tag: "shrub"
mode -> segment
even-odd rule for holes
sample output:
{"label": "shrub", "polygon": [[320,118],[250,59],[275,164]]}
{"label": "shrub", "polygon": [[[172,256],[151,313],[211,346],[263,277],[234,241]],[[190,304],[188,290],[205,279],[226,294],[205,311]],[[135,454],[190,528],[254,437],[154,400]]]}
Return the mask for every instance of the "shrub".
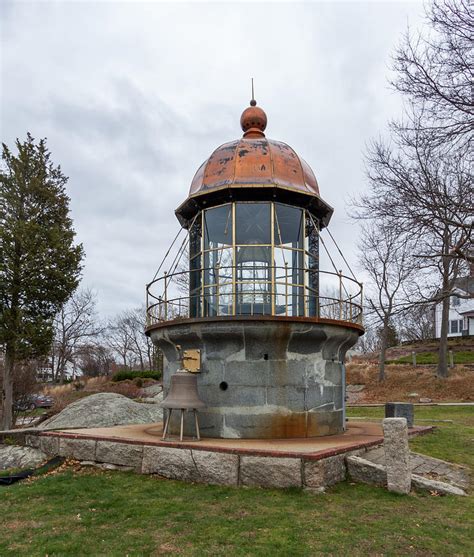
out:
{"label": "shrub", "polygon": [[128,380],[133,380],[137,378],[146,379],[153,379],[157,380],[161,379],[161,372],[157,371],[118,371],[112,378],[112,382],[118,382]]}
{"label": "shrub", "polygon": [[125,381],[118,382],[114,384],[110,384],[105,392],[111,392],[123,395],[131,399],[139,398],[141,392],[140,388],[135,385],[132,381],[128,380],[123,380]]}

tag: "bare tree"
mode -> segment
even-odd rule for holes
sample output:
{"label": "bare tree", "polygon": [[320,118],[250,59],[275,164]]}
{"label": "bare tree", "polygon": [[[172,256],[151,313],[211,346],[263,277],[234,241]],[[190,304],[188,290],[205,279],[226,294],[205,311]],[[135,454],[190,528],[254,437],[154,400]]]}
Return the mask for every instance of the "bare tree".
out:
{"label": "bare tree", "polygon": [[432,339],[435,335],[434,326],[434,309],[432,304],[417,304],[405,309],[398,314],[396,318],[396,322],[402,341],[419,341]]}
{"label": "bare tree", "polygon": [[140,307],[124,311],[118,315],[109,324],[107,328],[106,341],[112,350],[116,352],[121,359],[125,368],[138,367],[141,371],[153,369],[155,361],[154,347],[149,338],[145,335],[144,330],[146,311],[144,307]]}
{"label": "bare tree", "polygon": [[98,321],[96,310],[96,297],[90,289],[75,292],[56,316],[53,323],[54,333],[52,352],[53,380],[64,382],[66,367],[68,362],[75,364],[84,344],[89,343],[98,337],[102,330],[102,326]]}
{"label": "bare tree", "polygon": [[123,314],[120,314],[108,323],[105,335],[105,340],[110,349],[117,354],[121,361],[124,369],[128,369],[133,362],[132,343],[130,332]]}
{"label": "bare tree", "polygon": [[78,357],[79,366],[83,374],[89,377],[106,376],[110,375],[113,366],[115,362],[111,349],[99,342],[95,342],[95,343],[82,346],[79,352],[79,359]]}
{"label": "bare tree", "polygon": [[357,209],[355,217],[363,219],[378,219],[404,236],[412,240],[411,244],[420,267],[426,273],[423,287],[411,293],[412,301],[416,296],[418,303],[442,302],[441,333],[439,351],[438,377],[448,376],[447,353],[447,342],[450,296],[457,295],[453,289],[457,278],[467,271],[468,258],[453,255],[453,248],[467,237],[469,246],[474,202],[473,198],[472,179],[468,163],[461,152],[446,153],[435,148],[425,137],[430,134],[421,128],[410,131],[393,129],[393,143],[389,144],[379,141],[372,144],[367,156],[367,174],[369,182],[369,191],[361,196],[355,203]]}
{"label": "bare tree", "polygon": [[411,103],[423,108],[424,128],[430,130],[432,140],[439,146],[450,149],[454,147],[468,149],[472,141],[472,135],[474,128],[474,101],[473,97],[474,63],[473,35],[474,25],[474,13],[470,0],[434,0],[426,5],[426,26],[415,33],[407,32],[400,46],[395,53],[393,68],[397,73],[392,85]]}
{"label": "bare tree", "polygon": [[365,319],[364,324],[364,328],[365,330],[364,335],[360,336],[358,341],[354,348],[364,354],[374,354],[380,350],[380,338],[375,327],[375,323],[371,320]]}
{"label": "bare tree", "polygon": [[373,317],[379,325],[380,335],[379,381],[383,381],[385,377],[385,361],[391,327],[395,312],[406,302],[406,284],[414,274],[416,268],[413,264],[412,247],[408,238],[401,235],[398,230],[380,221],[366,226],[362,229],[362,238],[359,245],[359,261],[361,266],[366,272],[370,280],[366,288],[366,294],[367,314],[369,318]]}

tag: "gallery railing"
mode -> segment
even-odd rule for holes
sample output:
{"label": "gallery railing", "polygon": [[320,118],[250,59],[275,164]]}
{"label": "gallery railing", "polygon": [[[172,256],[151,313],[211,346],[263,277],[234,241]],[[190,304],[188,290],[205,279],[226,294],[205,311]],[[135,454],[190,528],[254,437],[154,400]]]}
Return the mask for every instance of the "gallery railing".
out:
{"label": "gallery railing", "polygon": [[261,316],[316,317],[362,324],[362,284],[355,280],[340,273],[305,268],[269,266],[256,263],[244,265],[200,268],[163,275],[147,285],[147,326],[178,319],[241,316]]}

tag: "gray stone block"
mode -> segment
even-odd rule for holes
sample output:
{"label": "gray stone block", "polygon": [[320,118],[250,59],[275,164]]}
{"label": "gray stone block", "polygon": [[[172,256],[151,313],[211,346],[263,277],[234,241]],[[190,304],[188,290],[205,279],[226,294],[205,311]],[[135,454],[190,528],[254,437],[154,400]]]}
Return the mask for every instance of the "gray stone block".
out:
{"label": "gray stone block", "polygon": [[323,409],[322,411],[308,412],[308,437],[317,436],[322,436],[342,433],[344,425],[343,418],[343,414],[342,410],[331,411],[328,409]]}
{"label": "gray stone block", "polygon": [[224,380],[224,372],[225,364],[224,360],[211,360],[211,361],[202,359],[202,364],[201,373],[197,374],[198,380],[198,389],[201,387],[205,388],[209,385],[217,385]]}
{"label": "gray stone block", "polygon": [[413,427],[414,419],[414,408],[413,404],[409,403],[394,402],[390,402],[385,404],[385,418],[406,418],[408,427]]}
{"label": "gray stone block", "polygon": [[246,386],[232,385],[228,384],[226,391],[217,386],[210,386],[200,393],[202,398],[208,407],[219,406],[229,407],[234,406],[242,407],[249,406],[261,406],[265,404],[266,398],[266,388],[263,386]]}
{"label": "gray stone block", "polygon": [[349,477],[353,480],[371,485],[382,486],[386,486],[387,482],[387,477],[385,468],[381,465],[373,463],[367,460],[357,456],[348,456],[346,458],[347,472]]}
{"label": "gray stone block", "polygon": [[192,450],[192,457],[194,461],[196,469],[196,480],[203,483],[223,485],[230,485],[237,486],[239,473],[239,456],[237,455],[216,452]]}
{"label": "gray stone block", "polygon": [[303,412],[305,409],[305,393],[306,389],[302,387],[287,386],[285,387],[268,387],[267,390],[266,402],[268,405],[272,405],[284,408],[292,411]]}
{"label": "gray stone block", "polygon": [[191,450],[185,449],[177,449],[165,447],[149,446],[144,446],[143,452],[142,469],[142,474],[157,474],[167,478],[186,481],[196,481],[197,477],[196,468],[192,457]]}
{"label": "gray stone block", "polygon": [[302,487],[301,462],[300,458],[285,458],[246,456],[242,456],[240,467],[240,480],[242,485],[247,486],[255,486],[269,488],[277,488]]}
{"label": "gray stone block", "polygon": [[288,343],[288,352],[293,353],[311,355],[320,351],[328,339],[326,333],[321,326],[309,326],[305,325],[302,327],[298,326],[293,328],[291,337]]}
{"label": "gray stone block", "polygon": [[244,351],[244,337],[242,325],[235,325],[224,332],[221,327],[209,328],[202,332],[202,338],[205,349],[205,356],[208,361],[215,360],[231,360],[240,358],[240,353]]}
{"label": "gray stone block", "polygon": [[143,453],[143,446],[107,441],[97,441],[95,461],[117,465],[133,467],[134,468],[141,468]]}
{"label": "gray stone block", "polygon": [[95,456],[96,440],[82,439],[60,438],[59,451],[60,456],[68,457],[80,460],[95,460]]}
{"label": "gray stone block", "polygon": [[224,421],[224,427],[223,431],[226,437],[233,438],[238,438],[242,437],[247,438],[267,438],[271,436],[272,427],[271,423],[273,417],[270,413],[266,414],[249,412],[247,410],[240,413],[230,414],[226,414]]}
{"label": "gray stone block", "polygon": [[316,385],[307,388],[305,399],[305,406],[307,410],[311,410],[318,411],[319,409],[324,410],[332,410],[336,409],[334,402],[335,402],[335,392],[337,388],[333,386],[323,385]]}
{"label": "gray stone block", "polygon": [[345,455],[337,455],[335,456],[316,461],[304,461],[304,485],[309,488],[313,488],[317,489],[324,488],[345,480],[346,474]]}
{"label": "gray stone block", "polygon": [[387,486],[389,490],[399,493],[409,493],[411,488],[411,480],[410,453],[408,443],[408,432],[407,423],[405,418],[385,418],[383,421],[385,462],[387,475]]}
{"label": "gray stone block", "polygon": [[324,372],[325,380],[336,385],[342,385],[342,364],[339,362],[329,361],[325,361],[325,368]]}
{"label": "gray stone block", "polygon": [[230,387],[239,386],[260,386],[269,384],[270,366],[268,361],[260,360],[262,361],[254,362],[236,361],[226,362],[223,379],[228,383]]}
{"label": "gray stone block", "polygon": [[344,360],[345,354],[348,348],[357,342],[359,335],[356,331],[342,327],[325,325],[324,328],[328,337],[327,341],[322,348],[322,353],[323,359],[328,361],[332,360],[340,362]]}
{"label": "gray stone block", "polygon": [[[305,358],[306,359],[295,359],[293,360],[289,359],[285,362],[277,361],[273,363],[272,385],[279,385],[279,384],[291,386],[297,386],[301,387],[315,382],[311,377],[311,371],[314,366],[314,362]],[[286,378],[280,371],[281,367],[286,365]]]}
{"label": "gray stone block", "polygon": [[[221,435],[224,424],[224,416],[221,414],[213,414],[207,413],[205,409],[198,412],[200,430],[202,436],[207,437],[218,437]],[[185,427],[185,434],[189,431],[194,432],[194,429],[192,429],[192,424],[188,424],[190,429],[186,429],[186,424]]]}
{"label": "gray stone block", "polygon": [[412,479],[412,484],[415,489],[433,492],[437,492],[441,494],[450,495],[466,496],[467,494],[463,489],[447,483],[434,480],[413,474]]}
{"label": "gray stone block", "polygon": [[58,456],[60,452],[59,447],[60,449],[60,440],[58,437],[48,436],[39,436],[40,444],[40,449],[49,456]]}
{"label": "gray stone block", "polygon": [[247,361],[254,360],[263,360],[266,353],[269,360],[279,359],[283,360],[286,359],[286,354],[291,331],[285,327],[275,327],[275,324],[270,324],[267,322],[255,322],[251,324],[247,322],[244,329],[245,349],[245,358]]}
{"label": "gray stone block", "polygon": [[26,435],[25,438],[25,444],[26,446],[39,449],[40,447],[40,439],[38,435]]}

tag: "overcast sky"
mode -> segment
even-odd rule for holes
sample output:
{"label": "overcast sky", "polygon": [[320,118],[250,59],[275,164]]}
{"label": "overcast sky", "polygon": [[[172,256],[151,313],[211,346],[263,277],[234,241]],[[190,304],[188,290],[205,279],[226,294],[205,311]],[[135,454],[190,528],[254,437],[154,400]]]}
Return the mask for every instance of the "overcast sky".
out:
{"label": "overcast sky", "polygon": [[355,262],[358,229],[347,217],[346,205],[351,196],[365,188],[362,157],[366,143],[384,131],[386,121],[401,112],[400,98],[387,85],[391,52],[408,26],[419,27],[424,9],[420,2],[208,3],[17,1],[1,1],[1,140],[10,145],[30,131],[35,138],[47,137],[53,159],[69,177],[68,190],[78,240],[84,244],[86,255],[83,285],[97,291],[100,313],[105,317],[144,302],[144,284],[151,279],[179,227],[173,211],[186,197],[195,171],[219,144],[241,137],[239,119],[250,98],[250,76],[255,78],[256,99],[268,115],[267,137],[287,142],[311,165],[318,179],[322,197],[336,209],[330,227],[350,262]]}

